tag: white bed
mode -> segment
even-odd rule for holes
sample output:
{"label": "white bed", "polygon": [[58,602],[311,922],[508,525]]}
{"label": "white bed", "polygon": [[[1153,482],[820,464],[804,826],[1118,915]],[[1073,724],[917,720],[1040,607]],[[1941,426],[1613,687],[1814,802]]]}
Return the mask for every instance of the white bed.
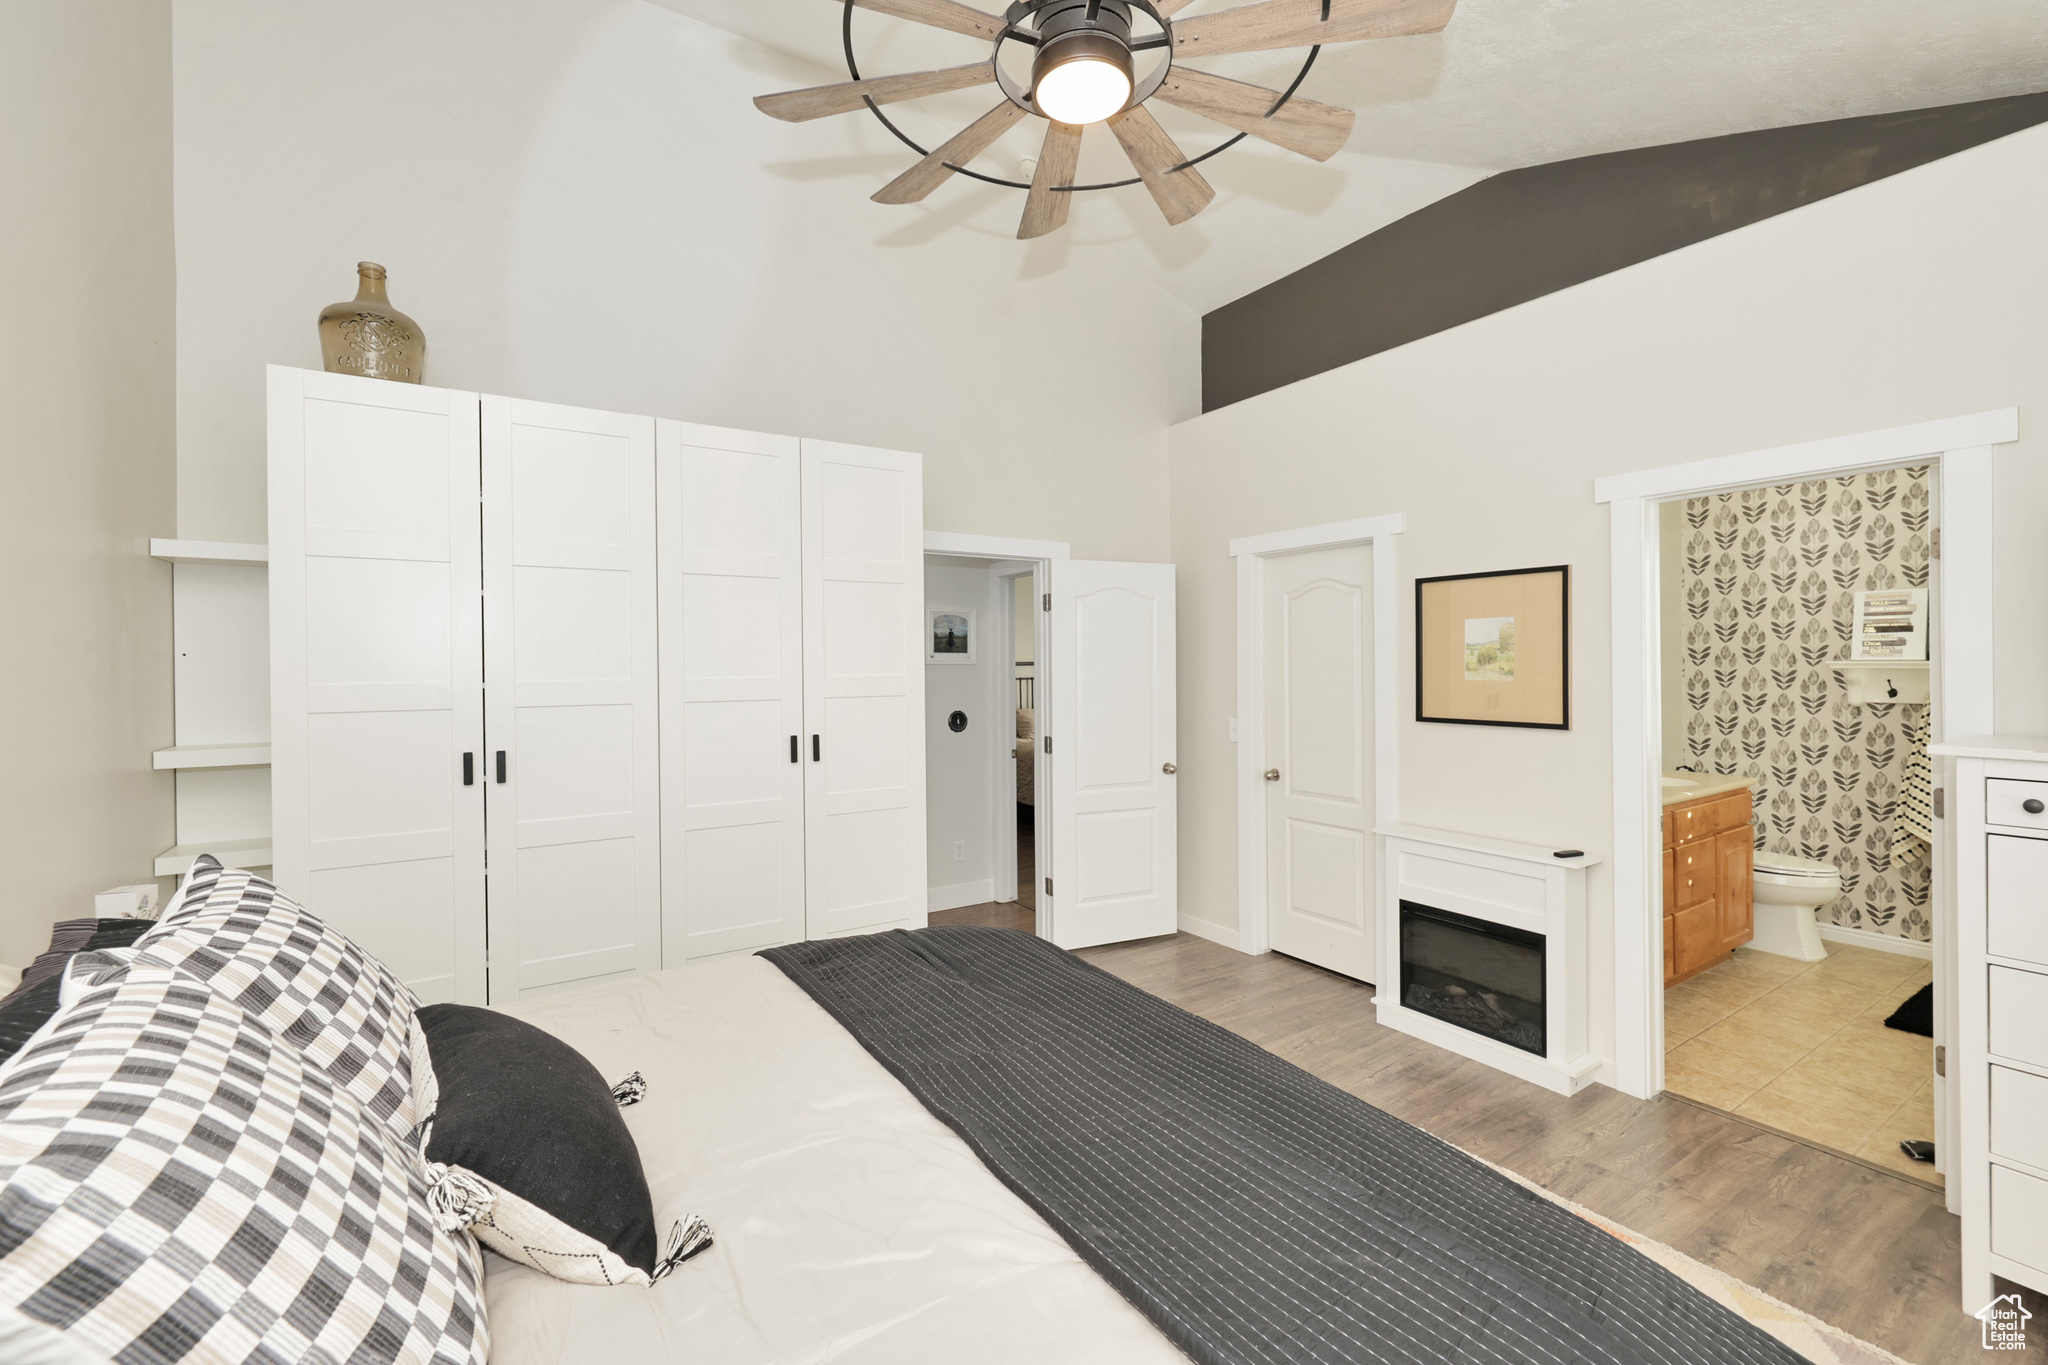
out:
{"label": "white bed", "polygon": [[624,1112],[641,1152],[663,1233],[673,1219],[700,1212],[716,1230],[717,1246],[650,1290],[577,1287],[491,1257],[487,1287],[494,1365],[762,1365],[773,1362],[893,1365],[1044,1364],[1186,1365],[1185,1358],[837,1023],[769,962],[747,956],[525,1003],[510,1011],[569,1041],[613,1079],[639,1069],[650,1084],[645,1102]]}

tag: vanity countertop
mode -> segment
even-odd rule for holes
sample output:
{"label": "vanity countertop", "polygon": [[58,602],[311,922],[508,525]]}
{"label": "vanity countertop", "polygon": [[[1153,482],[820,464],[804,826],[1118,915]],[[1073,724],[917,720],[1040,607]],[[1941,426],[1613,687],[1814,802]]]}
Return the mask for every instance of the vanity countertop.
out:
{"label": "vanity countertop", "polygon": [[[1663,773],[1662,804],[1669,806],[1753,788],[1754,778],[1706,773],[1694,773],[1667,771]],[[1681,780],[1686,785],[1674,785]]]}

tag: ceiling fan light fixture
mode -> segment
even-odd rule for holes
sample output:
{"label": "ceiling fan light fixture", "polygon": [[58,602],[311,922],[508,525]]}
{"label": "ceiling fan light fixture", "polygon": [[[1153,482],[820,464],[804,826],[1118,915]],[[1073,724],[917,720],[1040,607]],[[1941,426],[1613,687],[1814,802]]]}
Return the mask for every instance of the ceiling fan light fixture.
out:
{"label": "ceiling fan light fixture", "polygon": [[1043,45],[1034,63],[1033,104],[1042,115],[1055,121],[1078,126],[1100,122],[1122,111],[1130,101],[1135,86],[1130,48],[1105,32],[1084,30]]}

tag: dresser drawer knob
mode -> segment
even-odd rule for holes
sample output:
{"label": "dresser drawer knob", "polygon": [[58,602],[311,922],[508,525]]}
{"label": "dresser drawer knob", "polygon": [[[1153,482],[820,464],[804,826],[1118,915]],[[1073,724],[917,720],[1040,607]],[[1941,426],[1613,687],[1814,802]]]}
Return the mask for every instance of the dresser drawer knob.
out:
{"label": "dresser drawer knob", "polygon": [[2048,805],[2044,805],[2043,801],[2037,798],[2030,798],[2022,803],[2022,809],[2029,814],[2039,815],[2048,810]]}

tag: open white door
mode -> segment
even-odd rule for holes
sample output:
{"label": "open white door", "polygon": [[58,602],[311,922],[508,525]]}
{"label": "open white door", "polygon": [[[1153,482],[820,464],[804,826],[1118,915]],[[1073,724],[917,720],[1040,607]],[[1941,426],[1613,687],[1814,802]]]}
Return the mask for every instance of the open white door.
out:
{"label": "open white door", "polygon": [[487,396],[482,405],[486,678],[488,898],[492,1003],[510,1003],[526,993],[661,968],[659,717],[657,679],[655,420]]}
{"label": "open white door", "polygon": [[1051,563],[1052,620],[1048,667],[1042,669],[1041,754],[1051,775],[1052,858],[1040,887],[1040,923],[1050,916],[1052,941],[1067,949],[1169,934],[1177,931],[1175,578],[1173,565],[1059,560]]}

